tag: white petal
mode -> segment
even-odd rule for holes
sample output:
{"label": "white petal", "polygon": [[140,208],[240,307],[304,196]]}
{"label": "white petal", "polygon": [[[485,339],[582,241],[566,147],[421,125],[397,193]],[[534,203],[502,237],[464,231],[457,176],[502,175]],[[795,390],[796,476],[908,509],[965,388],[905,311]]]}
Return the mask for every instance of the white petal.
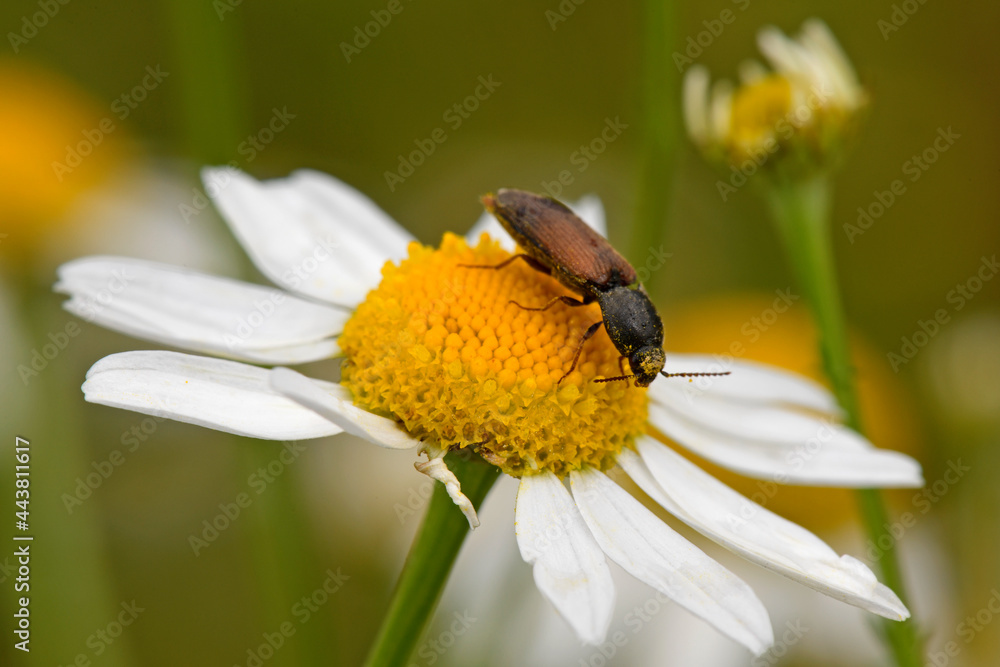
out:
{"label": "white petal", "polygon": [[773,26],[767,26],[759,30],[757,37],[758,48],[765,56],[776,71],[781,73],[802,76],[807,74],[805,64],[801,61],[799,45],[783,34],[780,30]]}
{"label": "white petal", "polygon": [[517,542],[523,559],[533,565],[533,574],[537,586],[571,625],[583,641],[595,645],[604,642],[614,608],[615,592],[610,572],[603,554],[562,482],[549,472],[523,477],[520,482],[515,511]]}
{"label": "white petal", "polygon": [[807,530],[775,514],[738,493],[652,438],[640,438],[637,442],[639,456],[629,450],[619,457],[619,463],[639,486],[671,513],[714,541],[743,557],[832,597],[894,620],[904,620],[910,613],[893,592],[878,582],[875,576],[866,566],[850,556],[839,556],[819,538]]}
{"label": "white petal", "polygon": [[379,446],[392,449],[408,449],[420,445],[419,441],[408,435],[396,422],[361,409],[354,405],[348,391],[340,386],[311,379],[287,368],[274,368],[270,374],[270,383],[274,390],[337,425],[346,432],[365,439]]}
{"label": "white petal", "polygon": [[825,66],[829,71],[836,90],[847,108],[855,108],[861,104],[864,97],[864,93],[859,83],[854,69],[845,53],[828,27],[821,19],[809,19],[804,23],[801,40],[804,45],[824,60]]}
{"label": "white petal", "polygon": [[173,266],[141,260],[110,257],[88,257],[61,265],[55,290],[71,296],[63,307],[82,318],[137,337],[200,352],[208,352],[245,360],[267,363],[301,363],[334,356],[338,351],[336,339],[350,314],[346,311],[300,299],[280,290],[208,275]]}
{"label": "white petal", "polygon": [[607,237],[607,229],[606,216],[602,201],[597,195],[589,194],[582,197],[575,202],[568,203],[569,208],[591,228],[602,236]]}
{"label": "white petal", "polygon": [[[485,210],[467,234],[466,239],[467,243],[472,246],[477,245],[481,234],[485,232],[493,239],[498,240],[503,248],[512,253],[516,251],[516,244],[493,215]],[[596,195],[588,194],[571,204],[567,204],[572,211],[593,229],[603,236],[607,237],[607,229],[605,212],[600,198]]]}
{"label": "white petal", "polygon": [[308,170],[295,172],[289,178],[260,182],[237,170],[226,168],[212,168],[203,170],[203,180],[216,205],[255,264],[266,276],[282,287],[323,301],[352,306],[363,300],[368,291],[378,284],[384,261],[404,259],[412,237],[361,193],[329,176]]}
{"label": "white petal", "polygon": [[727,80],[719,80],[712,86],[709,111],[709,133],[712,140],[717,141],[724,141],[730,134],[730,129],[732,109],[733,88],[731,83]]}
{"label": "white petal", "polygon": [[923,483],[920,465],[909,456],[895,451],[864,447],[857,436],[846,437],[846,427],[830,425],[818,430],[815,436],[797,443],[755,440],[727,434],[685,418],[682,406],[676,409],[650,404],[649,422],[662,433],[691,451],[723,467],[749,476],[776,481],[780,483],[851,487],[920,487]]}
{"label": "white petal", "polygon": [[768,76],[769,72],[759,61],[752,59],[747,59],[740,62],[738,69],[739,76],[741,83],[745,85],[752,84]]}
{"label": "white petal", "polygon": [[775,366],[757,362],[710,355],[667,353],[668,372],[731,372],[729,376],[695,378],[689,383],[680,379],[661,378],[650,386],[650,397],[654,400],[674,405],[676,400],[667,393],[669,389],[679,387],[687,395],[696,397],[702,394],[753,404],[777,403],[790,405],[834,415],[841,415],[842,411],[831,393],[821,385],[808,378]]}
{"label": "white petal", "polygon": [[722,434],[743,439],[776,443],[793,444],[805,443],[814,438],[823,438],[830,446],[860,449],[870,448],[871,444],[857,433],[834,422],[831,417],[775,405],[751,405],[707,394],[698,396],[683,390],[683,383],[667,384],[657,383],[662,385],[657,392],[656,408],[664,408],[682,416],[686,421]]}
{"label": "white petal", "polygon": [[762,654],[773,642],[773,634],[766,609],[749,586],[671,529],[635,499],[600,472],[589,470],[570,475],[574,498],[584,518],[604,552],[627,571],[714,626],[721,632],[747,647],[756,655]]}
{"label": "white petal", "polygon": [[484,211],[476,222],[466,235],[466,241],[470,246],[474,246],[478,244],[481,234],[485,233],[489,235],[491,239],[497,240],[502,248],[513,254],[516,250],[516,243],[504,229],[495,217],[487,211]]}
{"label": "white petal", "polygon": [[321,437],[339,433],[342,429],[275,392],[268,385],[268,370],[236,362],[163,351],[135,351],[111,355],[99,361],[88,372],[83,388],[87,401],[203,426],[235,434],[271,440],[295,440]]}
{"label": "white petal", "polygon": [[702,65],[694,65],[689,68],[684,77],[682,98],[684,119],[688,133],[693,142],[699,146],[704,146],[711,141],[708,122],[709,118],[709,97],[710,77],[708,69]]}

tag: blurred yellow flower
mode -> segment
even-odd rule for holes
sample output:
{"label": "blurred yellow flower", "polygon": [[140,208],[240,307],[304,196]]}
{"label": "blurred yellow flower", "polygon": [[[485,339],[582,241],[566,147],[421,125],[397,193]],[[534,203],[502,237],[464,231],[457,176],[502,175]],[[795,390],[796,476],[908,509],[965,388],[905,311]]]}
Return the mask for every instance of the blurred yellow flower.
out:
{"label": "blurred yellow flower", "polygon": [[0,59],[0,126],[4,132],[0,144],[0,229],[6,236],[0,238],[0,250],[6,258],[27,258],[40,240],[51,233],[81,194],[104,182],[121,156],[121,129],[117,134],[100,129],[102,122],[109,121],[110,110],[105,111],[72,83],[41,67]]}

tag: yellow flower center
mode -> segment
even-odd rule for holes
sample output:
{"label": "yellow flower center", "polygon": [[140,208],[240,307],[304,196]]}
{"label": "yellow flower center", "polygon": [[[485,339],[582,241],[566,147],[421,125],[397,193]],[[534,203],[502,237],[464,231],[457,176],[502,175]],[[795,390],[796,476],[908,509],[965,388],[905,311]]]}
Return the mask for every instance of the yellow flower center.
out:
{"label": "yellow flower center", "polygon": [[734,149],[744,152],[759,148],[780,129],[778,124],[789,115],[792,104],[792,86],[789,80],[779,75],[770,75],[750,84],[741,86],[735,93],[732,101],[730,125],[730,137]]}
{"label": "yellow flower center", "polygon": [[646,391],[627,382],[595,383],[594,378],[620,375],[618,353],[603,329],[585,343],[576,368],[564,380],[584,331],[603,317],[597,304],[573,308],[558,302],[544,312],[521,309],[513,300],[527,307],[540,307],[556,296],[570,293],[562,284],[518,261],[499,269],[470,268],[459,265],[497,265],[511,255],[484,234],[476,247],[470,248],[462,238],[447,233],[439,250],[412,242],[407,260],[384,265],[382,283],[370,293],[346,325],[339,342],[345,357],[341,383],[352,392],[356,405],[398,420],[412,436],[446,450],[470,448],[513,477],[548,471],[562,476],[586,466],[604,470],[613,465],[617,454],[646,428]]}

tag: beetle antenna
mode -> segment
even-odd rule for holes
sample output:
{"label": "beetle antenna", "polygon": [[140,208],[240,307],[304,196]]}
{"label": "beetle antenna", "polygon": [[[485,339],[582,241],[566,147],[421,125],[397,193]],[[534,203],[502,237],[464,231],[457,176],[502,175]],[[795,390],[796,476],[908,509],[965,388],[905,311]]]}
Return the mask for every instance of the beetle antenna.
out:
{"label": "beetle antenna", "polygon": [[624,375],[620,376],[608,378],[595,379],[594,382],[601,383],[605,383],[610,382],[630,379],[636,376],[633,375]]}
{"label": "beetle antenna", "polygon": [[668,373],[660,371],[661,375],[668,378],[673,377],[684,377],[689,378],[698,377],[721,376],[726,376],[731,374],[731,372],[705,372],[683,373]]}

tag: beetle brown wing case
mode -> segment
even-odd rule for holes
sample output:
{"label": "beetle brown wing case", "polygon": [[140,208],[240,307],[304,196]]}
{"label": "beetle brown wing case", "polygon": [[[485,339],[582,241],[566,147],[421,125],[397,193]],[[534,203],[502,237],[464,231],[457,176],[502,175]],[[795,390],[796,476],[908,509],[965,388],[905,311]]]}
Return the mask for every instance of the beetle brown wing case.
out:
{"label": "beetle brown wing case", "polygon": [[559,279],[573,287],[587,287],[589,291],[604,291],[613,287],[632,285],[638,280],[634,269],[607,241],[561,203],[553,199],[518,190],[502,189],[493,196],[484,197],[484,203],[527,254],[553,268]]}

